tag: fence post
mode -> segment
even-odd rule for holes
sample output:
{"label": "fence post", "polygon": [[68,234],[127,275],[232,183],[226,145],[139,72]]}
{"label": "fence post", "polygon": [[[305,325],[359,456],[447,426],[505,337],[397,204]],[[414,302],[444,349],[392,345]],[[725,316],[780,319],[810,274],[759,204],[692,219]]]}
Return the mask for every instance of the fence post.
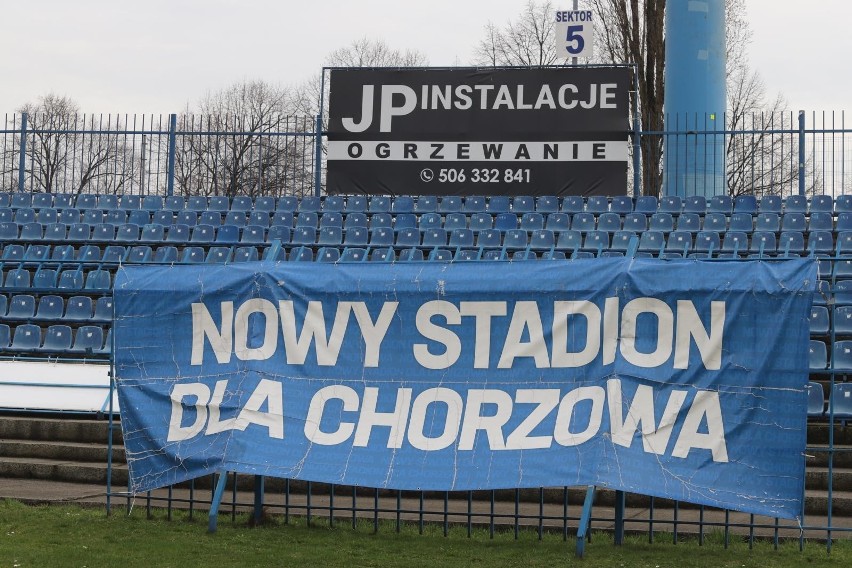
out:
{"label": "fence post", "polygon": [[639,107],[638,101],[638,72],[634,66],[634,95],[637,99],[637,102],[634,108],[633,123],[633,195],[634,199],[642,196],[641,179],[641,129]]}
{"label": "fence post", "polygon": [[320,197],[321,189],[321,170],[322,148],[322,127],[323,125],[322,114],[318,114],[316,117],[314,142],[315,144],[315,162],[314,166],[315,170],[314,183],[314,196]]}
{"label": "fence post", "polygon": [[168,158],[167,191],[167,195],[172,196],[174,192],[175,161],[176,147],[176,114],[169,114],[169,129],[168,152]]}
{"label": "fence post", "polygon": [[21,115],[20,137],[19,158],[18,185],[18,191],[23,193],[25,184],[25,164],[26,142],[27,123],[28,115],[25,111]]}
{"label": "fence post", "polygon": [[799,127],[798,132],[799,157],[798,170],[798,175],[799,195],[804,196],[805,194],[805,114],[803,110],[800,110],[798,116],[798,123]]}

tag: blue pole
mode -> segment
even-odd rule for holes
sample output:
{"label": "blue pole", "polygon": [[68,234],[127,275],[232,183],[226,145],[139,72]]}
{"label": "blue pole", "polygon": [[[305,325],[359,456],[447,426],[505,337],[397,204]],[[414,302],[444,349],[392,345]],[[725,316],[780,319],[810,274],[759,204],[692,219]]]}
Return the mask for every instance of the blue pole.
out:
{"label": "blue pole", "polygon": [[805,194],[805,115],[804,111],[800,110],[798,116],[798,124],[799,128],[798,135],[799,156],[798,171],[798,181],[799,195],[804,196]]}
{"label": "blue pole", "polygon": [[171,197],[174,193],[175,161],[176,147],[176,114],[169,114],[169,130],[168,153],[167,195]]}
{"label": "blue pole", "polygon": [[25,111],[21,116],[20,138],[19,157],[18,188],[18,192],[23,192],[25,183],[25,164],[26,142],[27,121],[28,115]]}
{"label": "blue pole", "polygon": [[217,529],[218,514],[227,481],[228,475],[228,471],[220,471],[209,513],[208,520],[208,533],[215,533]]}

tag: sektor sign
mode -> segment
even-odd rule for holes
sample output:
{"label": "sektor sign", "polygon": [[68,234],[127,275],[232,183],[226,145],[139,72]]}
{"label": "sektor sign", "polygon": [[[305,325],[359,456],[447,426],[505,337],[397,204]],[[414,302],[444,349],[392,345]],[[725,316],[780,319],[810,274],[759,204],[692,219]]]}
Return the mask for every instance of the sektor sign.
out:
{"label": "sektor sign", "polygon": [[629,72],[625,69],[616,68],[468,70],[331,70],[330,118],[328,156],[328,189],[330,193],[396,194],[401,192],[431,194],[624,194],[626,190],[627,128]]}
{"label": "sektor sign", "polygon": [[815,262],[806,259],[764,263],[600,259],[559,263],[494,263],[298,264],[124,268],[119,274],[115,291],[116,368],[132,491],[138,492],[223,470],[332,483],[401,489],[465,490],[588,484],[790,518],[801,514],[805,446],[808,316],[816,274]]}

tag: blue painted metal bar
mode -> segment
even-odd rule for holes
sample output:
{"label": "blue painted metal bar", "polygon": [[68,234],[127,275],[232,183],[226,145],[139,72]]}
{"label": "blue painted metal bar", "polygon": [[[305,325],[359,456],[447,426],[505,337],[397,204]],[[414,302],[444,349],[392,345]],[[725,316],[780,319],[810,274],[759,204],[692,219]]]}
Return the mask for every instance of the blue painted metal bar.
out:
{"label": "blue painted metal bar", "polygon": [[798,118],[798,136],[798,187],[799,195],[805,196],[805,122],[805,115],[804,111],[799,111]]}
{"label": "blue painted metal bar", "polygon": [[255,475],[254,498],[254,519],[255,525],[259,525],[261,523],[263,515],[265,484],[265,479],[263,475]]}
{"label": "blue painted metal bar", "polygon": [[25,184],[25,167],[26,163],[25,159],[26,151],[27,123],[28,114],[25,112],[21,114],[20,136],[19,155],[18,184],[18,191],[23,193]]}
{"label": "blue painted metal bar", "polygon": [[168,150],[167,173],[167,195],[171,197],[174,193],[175,161],[176,149],[176,128],[177,114],[169,114],[169,129]]}
{"label": "blue painted metal bar", "polygon": [[626,499],[626,492],[619,490],[615,494],[615,511],[614,534],[614,544],[619,546],[623,544],[624,532],[624,527]]}
{"label": "blue painted metal bar", "polygon": [[322,175],[322,132],[323,120],[321,112],[316,117],[314,142],[315,146],[314,181],[314,194],[317,198],[321,195]]}
{"label": "blue painted metal bar", "polygon": [[215,488],[208,517],[208,533],[215,533],[217,529],[218,516],[219,510],[224,492],[227,483],[228,473],[227,471],[223,471],[218,474],[219,476]]}
{"label": "blue painted metal bar", "polygon": [[590,529],[592,509],[595,493],[595,486],[589,485],[587,489],[583,507],[578,527],[576,547],[576,556],[583,559],[585,551],[585,540]]}
{"label": "blue painted metal bar", "polygon": [[[633,197],[636,198],[642,196],[641,171],[641,115],[639,111],[638,100],[634,106],[633,119],[633,155],[632,159],[633,175]],[[638,77],[638,71],[635,65],[633,66],[634,86],[634,97],[638,99],[639,82]]]}

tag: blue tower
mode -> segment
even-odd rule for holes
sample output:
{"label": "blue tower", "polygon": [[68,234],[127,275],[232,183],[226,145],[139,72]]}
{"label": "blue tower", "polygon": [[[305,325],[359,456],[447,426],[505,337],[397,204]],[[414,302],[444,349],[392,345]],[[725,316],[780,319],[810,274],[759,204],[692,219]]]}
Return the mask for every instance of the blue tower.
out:
{"label": "blue tower", "polygon": [[664,139],[664,194],[681,196],[698,195],[709,196],[726,193],[724,118],[726,107],[725,0],[669,0],[666,7],[665,24],[665,129],[669,132],[682,132],[677,135],[667,135]]}

